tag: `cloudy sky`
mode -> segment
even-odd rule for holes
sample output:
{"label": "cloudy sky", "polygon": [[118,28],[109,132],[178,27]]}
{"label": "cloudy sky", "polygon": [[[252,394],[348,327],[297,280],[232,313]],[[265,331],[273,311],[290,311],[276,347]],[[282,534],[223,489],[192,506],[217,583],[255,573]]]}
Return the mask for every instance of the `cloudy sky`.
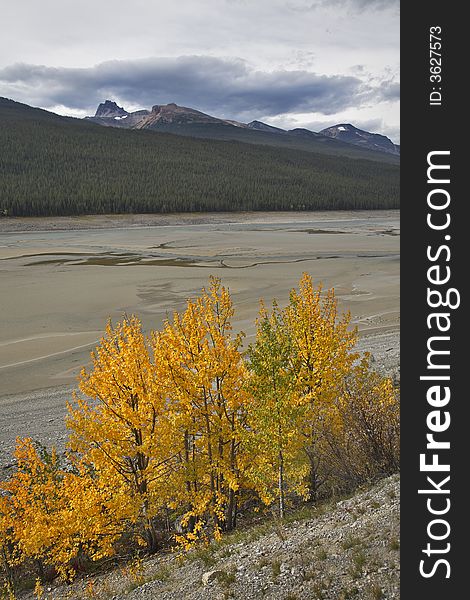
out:
{"label": "cloudy sky", "polygon": [[0,95],[63,114],[81,116],[94,114],[97,104],[105,99],[112,99],[130,110],[171,102],[199,109],[217,116],[245,121],[258,119],[284,128],[307,127],[316,130],[341,122],[351,122],[359,127],[386,134],[399,144],[399,0],[177,0],[173,2],[145,0],[16,0],[3,4],[0,25]]}

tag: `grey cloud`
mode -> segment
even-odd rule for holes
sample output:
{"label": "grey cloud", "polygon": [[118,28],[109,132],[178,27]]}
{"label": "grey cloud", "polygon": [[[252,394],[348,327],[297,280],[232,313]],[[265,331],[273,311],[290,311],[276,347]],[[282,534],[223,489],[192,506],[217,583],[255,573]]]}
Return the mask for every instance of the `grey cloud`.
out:
{"label": "grey cloud", "polygon": [[[302,70],[255,71],[244,60],[199,56],[185,56],[176,58],[154,58],[134,60],[108,61],[89,68],[57,68],[26,64],[16,64],[0,69],[0,95],[16,96],[19,100],[45,108],[60,105],[73,109],[92,111],[101,100],[112,97],[127,105],[147,107],[160,103],[175,102],[182,105],[187,105],[228,118],[254,118],[258,115],[272,116],[293,112],[313,112],[330,115],[349,107],[360,105],[362,97],[370,97],[371,89],[358,78],[353,76],[325,76]],[[385,89],[383,94],[392,94],[391,89]]]}
{"label": "grey cloud", "polygon": [[384,100],[389,101],[398,101],[400,97],[400,85],[398,82],[390,81],[388,82],[384,82],[379,86],[378,91],[379,96]]}
{"label": "grey cloud", "polygon": [[336,0],[336,3],[348,3],[356,6],[361,9],[372,8],[379,10],[389,8],[397,8],[400,4],[400,0]]}
{"label": "grey cloud", "polygon": [[301,1],[292,1],[288,3],[288,7],[292,10],[297,11],[307,11],[316,10],[320,8],[342,7],[351,11],[362,12],[366,10],[378,10],[376,11],[391,9],[395,11],[399,10],[400,0],[316,0],[312,2],[311,0]]}

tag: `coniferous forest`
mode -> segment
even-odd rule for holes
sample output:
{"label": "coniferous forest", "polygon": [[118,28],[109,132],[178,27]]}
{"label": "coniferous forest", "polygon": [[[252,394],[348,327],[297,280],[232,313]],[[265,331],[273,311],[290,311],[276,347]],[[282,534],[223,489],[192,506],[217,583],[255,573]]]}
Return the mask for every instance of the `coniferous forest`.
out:
{"label": "coniferous forest", "polygon": [[212,211],[270,210],[389,209],[399,207],[399,166],[391,163],[230,141],[199,139],[158,132],[112,129],[56,115],[0,98],[0,214],[11,216],[45,216],[86,214]]}

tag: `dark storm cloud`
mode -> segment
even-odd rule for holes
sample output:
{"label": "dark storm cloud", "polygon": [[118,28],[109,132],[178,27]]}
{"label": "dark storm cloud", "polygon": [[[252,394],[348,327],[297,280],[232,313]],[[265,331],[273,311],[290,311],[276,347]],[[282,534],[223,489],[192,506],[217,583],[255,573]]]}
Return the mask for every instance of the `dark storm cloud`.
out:
{"label": "dark storm cloud", "polygon": [[175,58],[157,58],[134,60],[108,61],[89,68],[57,68],[25,64],[16,64],[0,69],[0,82],[4,95],[17,96],[19,91],[24,102],[45,107],[62,105],[69,108],[91,111],[105,98],[118,99],[123,103],[147,108],[155,104],[175,102],[181,105],[187,105],[228,118],[240,118],[261,115],[267,116],[293,112],[315,112],[329,115],[349,107],[360,105],[362,97],[369,97],[373,91],[356,77],[343,75],[331,76],[320,75],[303,70],[293,70],[255,71],[245,61],[204,56],[186,56]]}

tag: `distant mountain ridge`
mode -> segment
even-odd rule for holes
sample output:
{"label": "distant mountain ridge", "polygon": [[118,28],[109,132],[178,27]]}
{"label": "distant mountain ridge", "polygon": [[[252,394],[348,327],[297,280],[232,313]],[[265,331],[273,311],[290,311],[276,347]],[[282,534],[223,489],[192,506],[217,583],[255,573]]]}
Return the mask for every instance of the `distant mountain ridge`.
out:
{"label": "distant mountain ridge", "polygon": [[351,124],[340,124],[321,130],[320,134],[331,138],[372,150],[384,152],[395,155],[400,155],[400,146],[395,144],[387,137],[380,134],[367,132],[356,127]]}
{"label": "distant mountain ridge", "polygon": [[[287,130],[273,126],[257,120],[246,123],[215,117],[195,109],[171,103],[164,105],[154,105],[151,110],[141,110],[129,112],[112,100],[107,100],[99,105],[94,117],[86,117],[87,120],[101,125],[129,129],[142,129],[159,130],[184,135],[214,139],[235,139],[252,143],[267,143],[271,145],[299,144],[306,145],[313,143],[316,151],[319,144],[340,150],[338,143],[356,146],[368,152],[378,152],[399,156],[399,148],[386,136],[361,130],[349,124],[338,125],[325,129],[318,133],[302,128]],[[330,145],[333,139],[334,145]],[[282,135],[283,141],[279,139]]]}

